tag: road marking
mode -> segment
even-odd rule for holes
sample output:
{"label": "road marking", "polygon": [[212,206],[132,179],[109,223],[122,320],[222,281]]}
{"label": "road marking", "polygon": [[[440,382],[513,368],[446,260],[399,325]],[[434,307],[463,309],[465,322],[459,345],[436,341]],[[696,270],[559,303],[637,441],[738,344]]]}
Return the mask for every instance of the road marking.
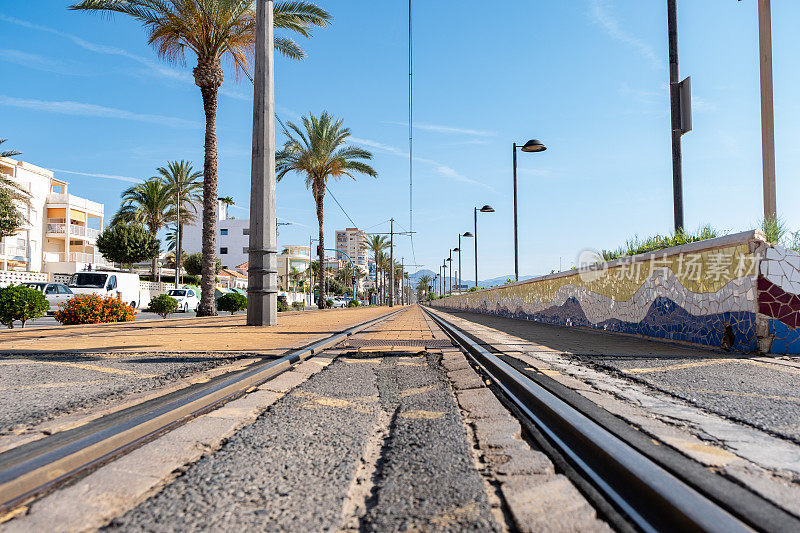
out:
{"label": "road marking", "polygon": [[432,420],[439,419],[443,417],[445,413],[438,411],[414,410],[401,412],[400,416],[404,418],[415,419]]}
{"label": "road marking", "polygon": [[64,366],[99,372],[119,375],[132,376],[144,379],[149,378],[158,377],[154,374],[145,374],[133,371],[113,368],[81,363],[77,363],[62,361],[40,361],[24,359],[21,360],[0,362],[0,366],[22,365],[31,364],[47,364],[59,366]]}
{"label": "road marking", "polygon": [[770,400],[787,401],[796,403],[800,403],[800,397],[769,395],[765,395],[757,393],[751,393],[709,389],[701,389],[689,387],[668,386],[667,389],[705,394],[729,396],[733,396],[745,398],[752,398]]}
{"label": "road marking", "polygon": [[414,395],[422,394],[439,388],[439,384],[433,384],[435,385],[430,385],[416,388],[408,389],[401,392],[400,397],[408,397]]}
{"label": "road marking", "polygon": [[674,370],[678,370],[688,368],[696,368],[721,364],[725,364],[738,361],[739,360],[726,358],[726,359],[707,360],[697,362],[676,364],[659,367],[639,368],[623,369],[622,372],[628,374],[641,374],[661,372],[666,372]]}

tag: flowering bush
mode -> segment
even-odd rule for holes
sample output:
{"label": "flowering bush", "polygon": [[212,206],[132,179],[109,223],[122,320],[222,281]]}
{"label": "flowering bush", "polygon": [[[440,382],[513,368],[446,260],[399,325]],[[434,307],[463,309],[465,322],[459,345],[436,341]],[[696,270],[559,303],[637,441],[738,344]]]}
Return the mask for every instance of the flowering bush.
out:
{"label": "flowering bush", "polygon": [[55,314],[55,318],[64,325],[91,324],[134,321],[135,311],[132,307],[113,297],[102,298],[94,294],[82,294],[69,299]]}

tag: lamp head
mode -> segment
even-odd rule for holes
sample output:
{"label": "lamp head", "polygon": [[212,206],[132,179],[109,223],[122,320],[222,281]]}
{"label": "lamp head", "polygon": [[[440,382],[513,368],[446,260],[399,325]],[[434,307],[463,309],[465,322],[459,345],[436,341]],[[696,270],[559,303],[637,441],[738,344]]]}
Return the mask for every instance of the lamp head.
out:
{"label": "lamp head", "polygon": [[471,232],[465,232],[462,236],[466,238],[470,238],[474,236],[473,235]]}
{"label": "lamp head", "polygon": [[532,139],[525,143],[525,145],[520,149],[524,152],[528,152],[530,153],[537,152],[541,152],[546,150],[545,145],[536,139]]}
{"label": "lamp head", "polygon": [[481,209],[480,207],[480,211],[486,213],[490,213],[495,212],[495,210],[492,206],[488,205],[484,205]]}

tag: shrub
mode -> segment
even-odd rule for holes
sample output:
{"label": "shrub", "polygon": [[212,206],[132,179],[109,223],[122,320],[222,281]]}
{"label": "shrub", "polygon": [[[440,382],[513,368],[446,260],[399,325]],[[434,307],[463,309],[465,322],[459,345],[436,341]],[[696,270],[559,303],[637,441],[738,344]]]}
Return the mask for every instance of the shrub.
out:
{"label": "shrub", "polygon": [[624,246],[612,251],[606,250],[602,250],[603,259],[607,261],[629,256],[661,250],[667,248],[704,240],[714,238],[719,236],[719,232],[708,224],[699,228],[697,232],[693,233],[688,233],[685,231],[679,231],[675,233],[666,235],[655,235],[642,240],[636,235],[631,239],[628,240]]}
{"label": "shrub", "polygon": [[347,307],[357,307],[360,305],[358,300],[350,300],[347,305]]}
{"label": "shrub", "polygon": [[161,294],[152,299],[149,306],[150,311],[154,312],[166,319],[171,314],[177,311],[178,307],[178,301],[174,298],[166,294]]}
{"label": "shrub", "polygon": [[[188,255],[182,265],[187,274],[194,276],[201,276],[202,270],[202,254],[199,252]],[[215,257],[215,273],[218,274],[222,268],[222,263],[220,257]]]}
{"label": "shrub", "polygon": [[37,290],[21,286],[10,286],[5,288],[0,289],[0,323],[6,325],[9,329],[13,329],[13,323],[17,320],[21,321],[23,329],[28,320],[34,319],[45,315],[50,306],[43,294]]}
{"label": "shrub", "polygon": [[325,306],[327,308],[332,308],[334,304],[334,300],[332,299],[326,299]]}
{"label": "shrub", "polygon": [[69,299],[55,315],[56,320],[65,325],[93,324],[117,322],[126,322],[133,321],[135,317],[135,311],[132,307],[113,297],[102,298],[95,294],[81,294]]}
{"label": "shrub", "polygon": [[247,309],[247,297],[238,293],[226,293],[217,300],[217,308],[221,311],[229,312],[233,314]]}
{"label": "shrub", "polygon": [[301,311],[304,310],[305,306],[305,302],[301,302],[293,302],[292,304],[292,308],[295,310]]}
{"label": "shrub", "polygon": [[284,300],[278,299],[277,302],[277,311],[280,312],[284,312],[288,310],[288,305],[285,301],[285,298]]}

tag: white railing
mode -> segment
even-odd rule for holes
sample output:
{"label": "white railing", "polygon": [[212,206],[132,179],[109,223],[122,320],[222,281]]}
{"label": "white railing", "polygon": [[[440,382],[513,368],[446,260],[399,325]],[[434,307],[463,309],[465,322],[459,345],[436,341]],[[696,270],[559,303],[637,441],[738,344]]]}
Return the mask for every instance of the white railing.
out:
{"label": "white railing", "polygon": [[[69,234],[71,235],[88,237],[90,239],[96,239],[100,232],[100,230],[86,227],[86,226],[75,224],[69,224]],[[65,235],[67,234],[67,225],[65,219],[54,218],[47,221],[47,233]]]}
{"label": "white railing", "polygon": [[86,227],[84,226],[72,224],[69,227],[69,229],[70,235],[85,236],[86,234]]}
{"label": "white railing", "polygon": [[27,246],[15,246],[7,245],[1,242],[0,243],[0,256],[11,258],[20,258],[27,259],[28,255],[28,250]]}
{"label": "white railing", "polygon": [[72,252],[68,253],[62,252],[45,252],[43,255],[43,260],[48,263],[65,262],[87,263],[88,264],[103,266],[113,266],[113,264],[105,259],[101,254],[97,253]]}
{"label": "white railing", "polygon": [[86,231],[86,236],[91,239],[96,239],[102,231],[98,229],[88,228],[87,226]]}
{"label": "white railing", "polygon": [[66,223],[65,219],[48,219],[47,224],[47,233],[60,234],[66,234]]}

